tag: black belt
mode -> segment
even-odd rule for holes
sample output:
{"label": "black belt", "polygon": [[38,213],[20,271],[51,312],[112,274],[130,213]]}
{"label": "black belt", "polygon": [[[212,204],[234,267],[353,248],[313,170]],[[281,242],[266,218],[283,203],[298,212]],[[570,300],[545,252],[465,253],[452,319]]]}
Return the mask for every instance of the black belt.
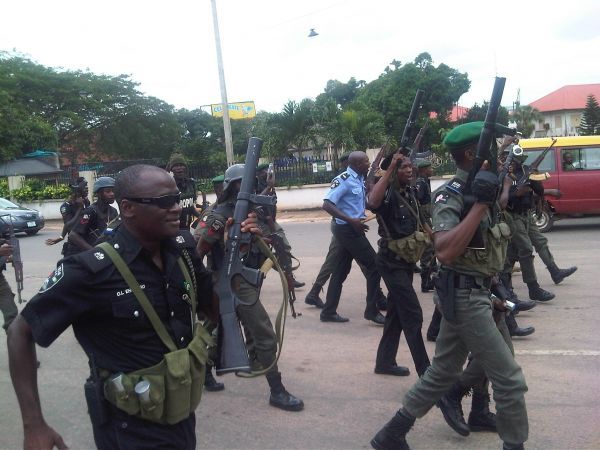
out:
{"label": "black belt", "polygon": [[456,273],[454,280],[454,287],[460,289],[471,289],[475,288],[484,289],[490,289],[491,283],[491,277],[478,277]]}

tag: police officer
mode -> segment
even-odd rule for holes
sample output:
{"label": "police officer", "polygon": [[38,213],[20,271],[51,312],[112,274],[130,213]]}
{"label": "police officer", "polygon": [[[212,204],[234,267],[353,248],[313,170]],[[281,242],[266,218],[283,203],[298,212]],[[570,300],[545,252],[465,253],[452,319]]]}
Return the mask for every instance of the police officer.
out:
{"label": "police officer", "polygon": [[[455,127],[444,139],[444,144],[451,152],[457,165],[456,177],[433,194],[433,227],[436,254],[441,266],[434,296],[441,302],[444,314],[436,344],[436,354],[430,367],[404,397],[404,405],[388,423],[372,438],[371,445],[377,449],[408,449],[406,435],[418,417],[424,416],[460,376],[469,351],[479,361],[494,387],[497,414],[496,419],[497,430],[504,443],[504,449],[521,449],[528,436],[528,423],[524,397],[527,388],[523,374],[497,327],[493,317],[489,290],[491,278],[503,264],[510,231],[506,224],[498,221],[495,213],[498,184],[498,176],[485,170],[486,163],[474,178],[472,186],[466,186],[469,174],[473,168],[477,145],[484,122],[472,122]],[[464,191],[469,188],[476,201],[468,211],[464,211]],[[477,232],[483,242],[483,246],[468,245]]]}
{"label": "police officer", "polygon": [[[84,209],[90,206],[90,202],[88,198],[88,194],[89,190],[87,181],[82,177],[78,177],[75,183],[70,186],[71,192],[69,199],[64,202],[60,207],[60,211],[63,222],[63,228],[59,237],[55,238],[50,238],[46,240],[46,245],[53,245],[63,240],[79,221]],[[65,242],[61,253],[64,255],[65,251],[68,246],[68,242]]]}
{"label": "police officer", "polygon": [[343,283],[349,273],[353,259],[362,264],[367,272],[367,301],[364,318],[379,324],[383,324],[385,320],[382,314],[378,311],[376,302],[380,276],[377,270],[375,260],[375,252],[364,233],[370,228],[361,219],[365,218],[366,194],[364,180],[369,168],[369,158],[364,152],[356,151],[350,154],[348,160],[348,169],[332,181],[329,191],[324,198],[323,209],[336,219],[332,230],[335,238],[341,247],[340,255],[328,286],[326,301],[319,318],[324,322],[346,322],[350,319],[341,316],[337,313],[337,309],[341,295]]}
{"label": "police officer", "polygon": [[[433,174],[433,169],[430,161],[426,159],[417,160],[417,177],[415,185],[416,191],[416,196],[426,221],[429,226],[431,223],[431,183],[430,179]],[[431,278],[432,273],[436,270],[437,266],[432,242],[426,248],[420,260],[421,278],[421,292],[427,292],[433,290],[434,288]]]}
{"label": "police officer", "polygon": [[[324,303],[320,297],[320,293],[332,274],[339,260],[340,256],[339,252],[343,252],[343,248],[338,242],[333,234],[332,235],[326,257],[312,286],[310,291],[305,298],[305,303],[316,307],[322,310]],[[378,310],[386,311],[386,298],[381,289],[378,282],[376,298],[376,303]],[[350,153],[346,152],[340,156],[338,160],[342,169],[340,175],[347,170],[348,164],[347,164]],[[357,261],[357,263],[366,279],[369,275],[369,271]],[[332,218],[331,224],[332,234],[335,224],[335,218]]]}
{"label": "police officer", "polygon": [[[199,326],[194,333],[194,305],[216,321],[216,311],[212,306],[212,284],[210,276],[195,253],[195,241],[188,242],[179,233],[179,193],[173,178],[164,170],[153,166],[135,165],[123,170],[117,177],[115,188],[123,221],[115,232],[108,249],[98,247],[63,260],[9,328],[8,349],[11,374],[25,426],[24,448],[46,449],[67,447],[61,437],[45,421],[41,409],[35,374],[35,343],[47,348],[65,330],[72,325],[77,340],[90,360],[91,376],[86,385],[86,393],[96,446],[100,449],[194,449],[196,445],[194,408],[198,401],[203,377],[201,368],[205,361],[206,338]],[[127,282],[112,258],[129,268],[133,282]],[[241,225],[246,231],[256,231],[255,220]],[[174,368],[189,367],[189,372],[174,369],[174,375],[163,370],[172,364]],[[143,295],[131,289],[143,285]],[[159,371],[151,376],[135,375],[152,371]]]}
{"label": "police officer", "polygon": [[188,163],[183,155],[179,153],[173,153],[169,160],[167,170],[171,171],[178,187],[181,193],[181,204],[182,210],[180,220],[180,229],[189,231],[191,226],[195,219],[200,217],[200,213],[196,210],[197,190],[196,181],[192,178],[188,178],[187,173]]}
{"label": "police officer", "polygon": [[111,177],[99,177],[94,184],[93,192],[97,199],[95,203],[84,209],[78,223],[73,228],[69,234],[69,238],[68,245],[64,252],[64,256],[70,256],[93,247],[99,239],[101,239],[104,233],[115,224],[118,218],[119,214],[115,208],[111,206],[115,200],[115,195],[113,189],[115,185],[115,180]]}
{"label": "police officer", "polygon": [[[369,208],[377,214],[379,237],[377,259],[377,268],[388,288],[387,313],[382,337],[379,344],[375,368],[375,373],[402,376],[410,375],[408,368],[397,365],[396,359],[401,333],[404,332],[418,375],[422,376],[430,363],[424,344],[421,332],[423,317],[422,310],[412,284],[414,272],[414,264],[420,257],[425,247],[425,236],[430,239],[431,230],[411,189],[410,182],[413,174],[411,160],[399,153],[395,153],[384,174],[374,186],[369,196]],[[395,173],[395,182],[391,184],[392,177]]]}
{"label": "police officer", "polygon": [[[247,283],[244,279],[240,278],[236,295],[245,301],[237,307],[236,312],[246,334],[246,341],[249,345],[250,362],[253,368],[270,368],[265,375],[271,391],[269,402],[272,406],[289,411],[299,411],[303,409],[304,405],[303,401],[288,392],[284,386],[275,360],[277,352],[278,342],[269,317],[259,298],[259,289]],[[225,226],[228,218],[233,217],[236,203],[244,171],[244,164],[236,164],[229,167],[225,173],[223,187],[224,191],[222,197],[214,207],[205,212],[195,232],[198,239],[197,249],[199,254],[202,258],[210,253],[210,265],[216,276],[223,262],[224,252]],[[253,245],[251,251],[244,263],[252,268],[259,269],[266,258]]]}

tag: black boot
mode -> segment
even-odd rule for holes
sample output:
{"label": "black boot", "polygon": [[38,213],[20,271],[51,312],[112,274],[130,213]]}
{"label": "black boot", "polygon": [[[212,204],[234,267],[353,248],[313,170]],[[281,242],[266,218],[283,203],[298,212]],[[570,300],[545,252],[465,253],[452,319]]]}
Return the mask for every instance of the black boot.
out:
{"label": "black boot", "polygon": [[514,291],[509,290],[505,284],[504,285],[504,281],[501,277],[499,281],[496,285],[492,285],[492,293],[498,297],[502,300],[507,301],[507,300],[513,302],[515,305],[515,312],[526,311],[533,308],[538,304],[533,300],[522,300],[518,298]]}
{"label": "black boot", "polygon": [[503,450],[524,450],[524,446],[523,443],[519,444],[515,446],[510,446],[505,443],[503,443]]}
{"label": "black boot", "polygon": [[462,397],[468,393],[469,389],[456,382],[451,388],[436,404],[440,409],[446,422],[454,431],[463,436],[467,436],[471,433],[465,421],[461,403]]}
{"label": "black boot", "polygon": [[293,276],[293,287],[296,288],[300,288],[306,285],[305,284],[304,282],[301,282],[295,279],[295,276]]}
{"label": "black boot", "polygon": [[415,419],[414,417],[410,418],[398,411],[395,415],[375,436],[370,442],[373,449],[380,450],[411,450],[406,441],[406,435],[414,425]]}
{"label": "black boot", "polygon": [[430,269],[428,269],[422,268],[421,274],[421,292],[425,293],[430,291],[431,290],[432,290],[431,286],[432,284],[430,275],[431,273]]}
{"label": "black boot", "polygon": [[540,287],[537,281],[533,282],[527,283],[529,291],[529,295],[530,299],[538,301],[543,302],[549,301],[555,298],[555,294],[545,290]]}
{"label": "black boot", "polygon": [[267,380],[271,389],[271,392],[269,402],[272,406],[288,411],[299,411],[303,409],[304,405],[303,401],[286,391],[281,381],[281,374],[278,372],[271,372],[266,374]]}
{"label": "black boot", "polygon": [[315,306],[316,308],[321,309],[324,307],[324,303],[319,295],[322,289],[322,286],[314,283],[310,291],[307,295],[305,299],[306,304]]}
{"label": "black boot", "polygon": [[561,269],[554,263],[553,263],[547,267],[549,271],[552,279],[555,284],[559,284],[561,282],[567,277],[573,274],[577,269],[576,265],[567,269]]}
{"label": "black boot", "polygon": [[471,431],[477,432],[478,431],[489,431],[496,432],[496,418],[495,414],[491,413],[489,409],[489,401],[490,399],[488,391],[488,384],[487,379],[482,389],[474,388],[472,402],[472,408],[468,420],[468,425]]}
{"label": "black boot", "polygon": [[380,287],[379,286],[376,295],[377,301],[376,299],[376,304],[377,308],[381,311],[387,311],[387,298],[384,294]]}
{"label": "black boot", "polygon": [[213,392],[220,391],[224,390],[224,383],[218,382],[214,377],[212,373],[212,366],[207,364],[206,368],[206,372],[204,384],[204,388],[206,391]]}
{"label": "black boot", "polygon": [[507,314],[505,317],[507,327],[511,336],[516,337],[522,337],[530,335],[535,332],[535,327],[529,327],[521,328],[519,327],[513,314]]}

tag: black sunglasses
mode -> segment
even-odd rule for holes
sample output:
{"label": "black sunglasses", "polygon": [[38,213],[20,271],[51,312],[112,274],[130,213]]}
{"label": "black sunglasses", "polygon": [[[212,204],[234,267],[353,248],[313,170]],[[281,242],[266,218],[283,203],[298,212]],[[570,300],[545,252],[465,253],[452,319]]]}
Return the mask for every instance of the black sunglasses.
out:
{"label": "black sunglasses", "polygon": [[162,209],[169,209],[179,203],[181,199],[181,193],[179,192],[176,194],[165,195],[160,197],[140,198],[133,198],[127,197],[125,199],[130,201],[147,205],[154,205]]}

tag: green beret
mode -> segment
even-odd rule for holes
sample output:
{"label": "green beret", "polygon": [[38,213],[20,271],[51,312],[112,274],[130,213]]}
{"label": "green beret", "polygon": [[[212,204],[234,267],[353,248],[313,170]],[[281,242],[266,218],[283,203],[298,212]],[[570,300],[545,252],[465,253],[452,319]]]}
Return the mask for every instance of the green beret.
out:
{"label": "green beret", "polygon": [[[484,121],[476,121],[457,126],[449,132],[443,140],[443,144],[451,150],[459,149],[471,144],[477,143],[484,126]],[[508,135],[514,135],[515,130],[501,124],[495,123],[495,130],[497,135],[507,134]]]}
{"label": "green beret", "polygon": [[343,153],[338,159],[339,162],[342,162],[348,160],[349,156],[350,156],[350,152],[345,152],[347,153]]}
{"label": "green beret", "polygon": [[431,166],[431,162],[429,160],[425,159],[419,159],[417,163],[417,168],[420,169],[424,168],[429,167]]}
{"label": "green beret", "polygon": [[174,165],[182,164],[181,165],[187,166],[188,164],[186,159],[184,155],[180,153],[173,153],[170,158],[168,163],[168,167],[169,171]]}
{"label": "green beret", "polygon": [[212,182],[213,184],[222,183],[224,182],[224,175],[218,175],[220,176],[215,176],[212,180]]}
{"label": "green beret", "polygon": [[267,169],[269,167],[269,163],[262,163],[257,166],[257,171],[259,171]]}

